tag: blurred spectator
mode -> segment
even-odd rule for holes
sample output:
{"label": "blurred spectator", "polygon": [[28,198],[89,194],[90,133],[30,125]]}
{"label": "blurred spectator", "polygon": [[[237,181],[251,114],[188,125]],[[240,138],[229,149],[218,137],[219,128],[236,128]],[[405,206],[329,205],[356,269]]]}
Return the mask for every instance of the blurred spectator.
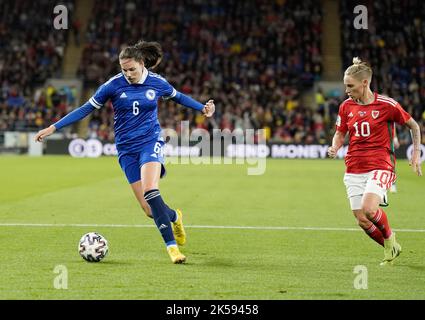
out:
{"label": "blurred spectator", "polygon": [[[160,101],[159,117],[162,127],[179,130],[181,120],[189,120],[191,128],[202,128],[210,130],[217,128],[233,130],[252,128],[257,129],[264,128],[269,139],[275,136],[276,121],[292,110],[301,108],[299,101],[300,93],[321,77],[321,24],[322,16],[320,2],[311,0],[303,1],[288,0],[284,1],[254,0],[247,1],[225,0],[194,1],[176,0],[137,0],[122,2],[107,0],[96,0],[93,11],[97,13],[90,22],[86,36],[86,45],[78,74],[84,79],[86,85],[95,88],[119,71],[118,55],[123,46],[134,43],[141,39],[158,41],[162,45],[165,55],[163,61],[155,72],[162,74],[179,90],[201,101],[213,98],[217,107],[215,118],[210,120],[204,119],[191,110],[182,108],[171,101]],[[91,121],[92,134],[100,136],[99,128],[111,127],[112,121],[98,113]],[[310,139],[316,140],[312,122],[303,121],[298,124],[297,129],[290,131],[291,137],[305,129],[312,131]],[[305,141],[306,135],[298,134],[299,139]]]}
{"label": "blurred spectator", "polygon": [[[37,131],[50,124],[58,120],[68,113],[74,107],[68,101],[75,101],[74,91],[69,98],[66,88],[56,88],[51,85],[45,88],[39,88],[35,90],[33,97],[23,97],[16,88],[9,89],[9,94],[7,99],[0,99],[0,131]],[[64,130],[69,134],[71,128]],[[47,97],[50,95],[49,104]]]}
{"label": "blurred spectator", "polygon": [[[95,88],[119,71],[118,55],[123,46],[142,40],[157,41],[162,45],[165,56],[155,72],[162,74],[179,90],[203,102],[213,97],[217,107],[214,118],[206,119],[189,109],[183,108],[168,100],[159,102],[159,119],[163,128],[169,128],[183,134],[180,121],[189,121],[190,128],[242,130],[251,129],[265,129],[265,138],[270,141],[290,143],[327,143],[333,132],[339,105],[346,97],[338,90],[328,92],[318,91],[315,97],[317,110],[301,104],[300,96],[322,77],[321,40],[322,13],[320,1],[218,0],[194,1],[180,0],[134,0],[122,2],[110,0],[94,0],[94,12],[85,35],[81,34],[81,20],[71,19],[74,38],[78,46],[83,35],[86,40],[78,72],[88,88]],[[49,77],[60,75],[68,33],[64,30],[56,31],[51,27],[51,16],[41,16],[38,12],[53,12],[54,3],[46,0],[36,2],[4,0],[0,4],[0,130],[36,130],[58,119],[75,107],[76,87],[43,87]],[[353,0],[341,1],[342,58],[344,70],[356,55],[370,63],[374,70],[372,89],[395,98],[420,123],[425,141],[425,7],[420,0],[394,1],[363,1],[368,8],[368,30],[356,30],[352,25],[354,18],[353,8],[360,3]],[[113,141],[113,109],[110,103],[93,112],[89,125],[89,135],[105,140]],[[401,144],[410,144],[410,133],[400,126],[398,136]],[[72,17],[74,1],[66,1],[66,5]]]}
{"label": "blurred spectator", "polygon": [[[52,87],[43,88],[46,80],[53,76],[60,76],[64,50],[67,38],[67,30],[56,30],[52,27],[54,2],[48,1],[1,0],[0,6],[0,130],[18,130],[23,131],[40,129],[55,119],[62,117],[67,111],[68,101],[64,99],[62,94]],[[73,1],[70,0],[62,3],[67,6],[69,15],[72,16],[73,10]]]}
{"label": "blurred spectator", "polygon": [[81,30],[81,23],[80,19],[76,18],[75,18],[72,24],[72,25],[74,40],[75,45],[79,47],[81,42],[81,38],[80,40],[81,34],[80,36]]}
{"label": "blurred spectator", "polygon": [[[419,0],[398,1],[394,0],[380,1],[367,1],[363,3],[368,9],[368,29],[355,29],[352,25],[354,18],[353,8],[360,3],[354,0],[340,0],[341,17],[343,69],[352,64],[352,57],[357,56],[370,63],[374,71],[371,88],[380,93],[390,96],[400,103],[419,123],[423,129],[425,125],[425,121],[421,118],[425,108],[425,7],[423,2]],[[410,143],[408,128],[404,126],[399,128],[398,132],[400,143]],[[424,142],[425,134],[422,139]]]}
{"label": "blurred spectator", "polygon": [[[52,15],[40,14],[41,13],[51,12],[53,16],[54,2],[46,1],[25,1],[5,0],[0,2],[0,83],[3,87],[5,82],[9,85],[17,85],[24,96],[30,96],[36,87],[44,85],[45,80],[52,76],[57,76],[62,66],[63,51],[65,46],[67,34],[66,30],[55,30],[52,26]],[[69,14],[72,15],[72,7],[73,1],[68,1],[69,9]]]}

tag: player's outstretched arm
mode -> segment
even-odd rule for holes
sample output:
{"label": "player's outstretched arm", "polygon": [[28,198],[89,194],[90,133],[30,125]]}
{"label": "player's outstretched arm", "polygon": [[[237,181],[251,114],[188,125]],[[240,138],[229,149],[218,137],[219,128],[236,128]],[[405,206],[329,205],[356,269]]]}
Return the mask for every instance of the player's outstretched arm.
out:
{"label": "player's outstretched arm", "polygon": [[203,109],[202,108],[202,112],[206,117],[210,117],[214,114],[215,110],[215,107],[214,100],[210,99],[205,105]]}
{"label": "player's outstretched arm", "polygon": [[343,144],[345,139],[345,134],[339,131],[336,131],[332,141],[332,145],[328,148],[328,156],[331,158],[336,158],[337,154],[338,151]]}
{"label": "player's outstretched arm", "polygon": [[50,126],[46,128],[39,131],[34,138],[35,141],[38,142],[42,142],[45,137],[49,136],[55,132],[56,131],[56,127],[54,125],[50,125]]}
{"label": "player's outstretched arm", "polygon": [[214,114],[215,110],[215,108],[214,101],[210,99],[205,105],[204,105],[190,97],[182,93],[177,91],[176,95],[170,99],[186,107],[194,109],[202,112],[206,117],[210,117]]}
{"label": "player's outstretched arm", "polygon": [[74,110],[57,122],[44,129],[41,130],[35,135],[34,140],[40,142],[46,137],[52,134],[57,130],[59,130],[64,127],[76,122],[84,118],[95,109],[88,101],[82,106]]}
{"label": "player's outstretched arm", "polygon": [[421,135],[420,128],[417,122],[412,118],[411,118],[404,124],[407,126],[411,129],[412,140],[413,146],[413,151],[411,159],[409,163],[413,170],[418,176],[422,176],[421,164],[420,160],[421,150],[420,145],[421,147]]}

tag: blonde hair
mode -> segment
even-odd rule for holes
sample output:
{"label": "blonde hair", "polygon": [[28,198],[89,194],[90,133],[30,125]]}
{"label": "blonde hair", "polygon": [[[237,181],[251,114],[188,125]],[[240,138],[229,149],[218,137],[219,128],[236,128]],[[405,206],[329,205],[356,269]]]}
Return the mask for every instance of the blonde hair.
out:
{"label": "blonde hair", "polygon": [[358,80],[368,79],[370,83],[373,74],[372,70],[370,66],[367,62],[363,62],[359,57],[354,57],[353,60],[353,64],[347,68],[344,74],[345,75],[351,76],[357,79]]}

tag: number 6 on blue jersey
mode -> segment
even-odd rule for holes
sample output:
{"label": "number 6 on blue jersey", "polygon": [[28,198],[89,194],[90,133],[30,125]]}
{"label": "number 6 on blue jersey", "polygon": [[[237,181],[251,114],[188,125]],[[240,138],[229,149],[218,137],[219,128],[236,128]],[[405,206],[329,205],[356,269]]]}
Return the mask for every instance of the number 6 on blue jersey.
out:
{"label": "number 6 on blue jersey", "polygon": [[139,107],[139,103],[138,101],[134,101],[133,104],[133,114],[137,116],[138,115],[140,110],[139,111],[138,105]]}

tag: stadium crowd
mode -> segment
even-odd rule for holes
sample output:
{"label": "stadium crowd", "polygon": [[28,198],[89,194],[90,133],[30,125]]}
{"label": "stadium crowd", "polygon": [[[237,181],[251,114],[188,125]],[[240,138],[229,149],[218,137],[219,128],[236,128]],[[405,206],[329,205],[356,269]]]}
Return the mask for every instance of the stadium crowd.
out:
{"label": "stadium crowd", "polygon": [[[340,4],[342,39],[342,59],[344,66],[350,65],[354,56],[358,56],[369,62],[376,71],[373,76],[371,88],[396,100],[418,121],[422,129],[423,142],[425,138],[425,7],[422,1],[418,0],[398,1],[365,1],[368,11],[367,29],[355,29],[352,24],[357,13],[353,13],[353,8],[358,5],[358,1],[352,0],[346,1],[341,0]],[[401,143],[410,143],[410,134],[407,127],[398,127],[398,135]]]}
{"label": "stadium crowd", "polygon": [[[310,86],[321,76],[320,36],[321,18],[320,4],[315,1],[269,1],[265,0],[247,1],[194,1],[190,4],[186,1],[132,1],[124,3],[104,0],[95,2],[96,17],[90,21],[86,45],[79,73],[88,85],[97,86],[119,71],[118,56],[122,44],[133,44],[141,38],[158,41],[162,45],[165,55],[162,63],[156,71],[163,75],[179,90],[201,101],[206,101],[210,98],[215,99],[217,108],[214,119],[208,120],[189,110],[177,106],[172,102],[161,102],[159,116],[162,126],[179,130],[181,120],[189,120],[192,127],[209,129],[265,128],[269,137],[284,141],[296,139],[301,141],[314,139],[315,135],[310,115],[304,112],[305,108],[298,108],[300,90]],[[110,106],[93,117],[90,126],[102,136],[106,135],[104,128],[110,127]],[[117,17],[112,20],[106,18],[112,16]]]}
{"label": "stadium crowd", "polygon": [[[64,88],[56,89],[52,87],[44,87],[47,79],[61,75],[63,57],[68,33],[63,30],[56,30],[52,28],[52,22],[54,3],[46,0],[34,2],[22,0],[0,2],[0,131],[13,130],[37,130],[61,117],[74,106],[69,92],[72,88]],[[68,8],[69,17],[73,16],[74,0],[68,0],[61,3]],[[40,12],[51,12],[52,16],[40,15]]]}
{"label": "stadium crowd", "polygon": [[[319,91],[316,95],[316,109],[301,103],[301,93],[322,78],[321,36],[322,10],[319,1],[275,0],[236,1],[134,0],[123,2],[108,0],[95,0],[93,12],[86,33],[78,36],[85,37],[82,57],[78,72],[86,88],[94,89],[119,71],[118,54],[123,46],[134,43],[141,39],[158,41],[164,49],[164,60],[154,72],[162,73],[176,89],[200,101],[215,100],[217,108],[215,116],[209,119],[169,101],[160,101],[159,118],[162,126],[180,132],[181,120],[188,120],[191,128],[218,129],[265,129],[268,141],[292,143],[328,143],[333,129],[340,102],[345,99],[343,91],[338,94]],[[1,1],[0,6],[0,130],[37,130],[55,121],[75,107],[75,88],[45,86],[45,79],[60,75],[68,32],[54,32],[50,18],[38,18],[37,12],[53,12],[52,4],[45,0],[34,3],[26,1]],[[341,17],[343,67],[350,65],[354,55],[370,62],[376,72],[373,79],[372,88],[397,100],[420,122],[425,140],[425,22],[425,8],[419,0],[400,2],[390,0],[382,2],[366,1],[369,11],[369,29],[357,31],[353,26],[355,1],[340,1]],[[89,123],[89,135],[104,140],[113,140],[113,111],[110,103],[93,113]],[[410,134],[401,128],[398,132],[400,143],[410,143]],[[74,0],[64,2],[72,16]],[[72,31],[78,33],[75,29],[81,22],[75,21]]]}

